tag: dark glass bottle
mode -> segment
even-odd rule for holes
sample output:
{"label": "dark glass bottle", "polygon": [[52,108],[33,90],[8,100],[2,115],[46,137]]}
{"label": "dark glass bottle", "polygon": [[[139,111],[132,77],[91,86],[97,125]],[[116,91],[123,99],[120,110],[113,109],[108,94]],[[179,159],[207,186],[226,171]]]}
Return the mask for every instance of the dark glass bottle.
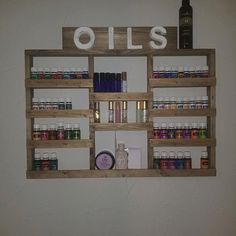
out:
{"label": "dark glass bottle", "polygon": [[182,49],[192,49],[193,47],[193,13],[192,8],[190,5],[190,1],[188,0],[182,0],[182,5],[179,10],[179,48]]}

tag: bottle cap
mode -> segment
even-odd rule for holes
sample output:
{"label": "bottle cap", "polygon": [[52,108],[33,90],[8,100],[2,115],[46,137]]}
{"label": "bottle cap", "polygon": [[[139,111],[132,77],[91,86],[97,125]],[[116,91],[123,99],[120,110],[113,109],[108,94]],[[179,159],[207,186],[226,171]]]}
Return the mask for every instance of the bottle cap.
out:
{"label": "bottle cap", "polygon": [[41,154],[39,153],[35,153],[34,156],[35,161],[36,160],[40,160],[41,158]]}
{"label": "bottle cap", "polygon": [[202,100],[204,101],[208,101],[208,96],[202,96]]}
{"label": "bottle cap", "polygon": [[46,102],[49,103],[51,103],[51,98],[46,98]]}
{"label": "bottle cap", "polygon": [[165,67],[163,66],[161,66],[159,67],[160,71],[164,71]]}
{"label": "bottle cap", "polygon": [[86,66],[84,67],[83,68],[83,72],[88,72],[88,68]]}
{"label": "bottle cap", "polygon": [[171,69],[173,71],[177,71],[177,69],[178,71],[177,66],[172,66]]}
{"label": "bottle cap", "polygon": [[189,151],[185,151],[184,153],[184,157],[187,158],[191,158],[191,152]]}
{"label": "bottle cap", "polygon": [[60,97],[62,98],[59,98],[59,102],[62,103],[66,102],[65,101],[64,98]]}
{"label": "bottle cap", "polygon": [[54,124],[50,124],[49,127],[49,129],[56,129],[56,125]]}
{"label": "bottle cap", "polygon": [[154,122],[153,127],[155,128],[159,128],[159,123],[158,122]]}
{"label": "bottle cap", "polygon": [[193,96],[191,96],[190,99],[190,101],[195,101],[195,97]]}
{"label": "bottle cap", "polygon": [[37,72],[37,68],[35,67],[31,67],[31,72]]}
{"label": "bottle cap", "polygon": [[207,65],[205,65],[204,67],[203,65],[203,70],[205,71],[209,71],[207,70],[209,69]]}
{"label": "bottle cap", "polygon": [[39,129],[40,127],[40,125],[36,123],[33,125],[34,130],[35,129]]}
{"label": "bottle cap", "polygon": [[65,125],[65,129],[71,129],[72,127],[73,126],[69,123],[66,123]]}
{"label": "bottle cap", "polygon": [[197,123],[193,122],[195,123],[192,123],[191,127],[196,129],[198,127]]}
{"label": "bottle cap", "polygon": [[168,126],[169,130],[171,128],[175,128],[175,127],[174,123],[169,123]]}
{"label": "bottle cap", "polygon": [[167,158],[167,156],[168,156],[166,151],[162,151],[161,154],[162,159],[163,158]]}
{"label": "bottle cap", "polygon": [[175,158],[176,155],[174,151],[170,151],[169,154],[169,158]]}
{"label": "bottle cap", "polygon": [[167,123],[163,122],[162,124],[161,122],[161,128],[167,128]]}
{"label": "bottle cap", "polygon": [[127,110],[127,101],[122,101],[122,108],[123,110]]}
{"label": "bottle cap", "polygon": [[158,151],[154,151],[153,155],[154,159],[156,159],[160,158],[160,152]]}
{"label": "bottle cap", "polygon": [[113,101],[109,101],[108,104],[108,108],[109,110],[113,110]]}
{"label": "bottle cap", "polygon": [[184,97],[183,100],[185,102],[189,101],[189,98],[188,97]]}
{"label": "bottle cap", "polygon": [[48,125],[44,124],[41,126],[41,130],[47,130],[47,126]]}
{"label": "bottle cap", "polygon": [[177,154],[178,159],[179,158],[183,158],[183,152],[182,151],[178,151]]}
{"label": "bottle cap", "polygon": [[142,107],[143,109],[147,109],[147,101],[142,101]]}
{"label": "bottle cap", "polygon": [[46,99],[44,98],[39,98],[39,102],[41,103],[45,103],[46,101]]}
{"label": "bottle cap", "polygon": [[71,97],[67,97],[66,99],[65,97],[65,102],[72,102],[72,98]]}
{"label": "bottle cap", "polygon": [[176,102],[176,97],[172,96],[170,99],[171,102]]}
{"label": "bottle cap", "polygon": [[136,104],[136,109],[139,110],[141,109],[141,101],[137,101]]}
{"label": "bottle cap", "polygon": [[57,127],[64,127],[64,123],[63,122],[59,122],[57,125]]}
{"label": "bottle cap", "polygon": [[196,67],[196,71],[201,71],[201,66],[197,65]]}
{"label": "bottle cap", "polygon": [[58,102],[58,98],[54,98],[52,99],[53,103],[57,103]]}
{"label": "bottle cap", "polygon": [[40,100],[36,97],[34,97],[33,99],[32,97],[32,102],[35,103],[36,103]]}
{"label": "bottle cap", "polygon": [[77,123],[73,125],[73,129],[79,129],[80,128],[80,124]]}
{"label": "bottle cap", "polygon": [[43,154],[43,159],[46,160],[49,158],[49,154],[50,153],[46,152],[44,153]]}
{"label": "bottle cap", "polygon": [[180,123],[176,123],[176,128],[179,128],[179,130],[182,126],[182,124]]}
{"label": "bottle cap", "polygon": [[183,72],[184,71],[184,67],[182,66],[178,66],[178,72]]}
{"label": "bottle cap", "polygon": [[202,151],[201,154],[202,159],[203,158],[207,158],[208,156],[208,152],[206,151]]}
{"label": "bottle cap", "polygon": [[52,152],[50,156],[51,161],[52,160],[56,160],[57,158],[57,153],[56,152]]}

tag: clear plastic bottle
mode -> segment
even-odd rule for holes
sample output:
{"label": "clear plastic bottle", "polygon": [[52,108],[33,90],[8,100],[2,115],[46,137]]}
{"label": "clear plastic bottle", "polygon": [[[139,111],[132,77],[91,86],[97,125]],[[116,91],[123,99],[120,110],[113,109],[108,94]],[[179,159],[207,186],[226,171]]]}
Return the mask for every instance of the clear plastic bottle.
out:
{"label": "clear plastic bottle", "polygon": [[128,154],[125,150],[125,144],[123,143],[119,143],[115,153],[115,160],[116,158],[115,167],[117,169],[128,169]]}
{"label": "clear plastic bottle", "polygon": [[127,123],[128,114],[127,111],[127,101],[122,101],[122,105],[121,118],[121,122],[123,123]]}

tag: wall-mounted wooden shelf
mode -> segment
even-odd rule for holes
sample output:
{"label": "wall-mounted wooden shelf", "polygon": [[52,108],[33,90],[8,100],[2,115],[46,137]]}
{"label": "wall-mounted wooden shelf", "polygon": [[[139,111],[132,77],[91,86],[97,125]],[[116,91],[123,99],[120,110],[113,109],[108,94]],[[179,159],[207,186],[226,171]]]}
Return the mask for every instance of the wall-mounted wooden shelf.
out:
{"label": "wall-mounted wooden shelf", "polygon": [[[26,102],[27,150],[27,178],[32,179],[65,178],[92,178],[115,177],[183,177],[206,176],[216,176],[215,157],[215,148],[216,144],[215,133],[215,118],[216,114],[215,103],[215,87],[216,83],[215,72],[215,49],[159,50],[148,49],[134,50],[98,50],[94,49],[88,50],[57,50],[25,50],[25,71]],[[148,139],[147,142],[147,157],[148,169],[118,170],[95,170],[95,131],[112,131],[114,130],[131,131],[146,131]],[[147,60],[147,88],[142,92],[114,93],[94,93],[93,86],[94,61],[96,57],[145,57]],[[30,69],[33,65],[34,61],[36,57],[84,57],[88,59],[89,79],[61,80],[30,80]],[[207,117],[208,139],[186,140],[162,140],[152,139],[153,117],[174,117],[176,116],[180,117],[201,116]],[[208,150],[209,158],[209,169],[167,170],[153,169],[153,147],[188,147],[203,146]],[[80,140],[61,140],[39,141],[32,141],[32,130],[35,118],[58,118],[56,117],[75,118],[89,118],[89,138]],[[75,170],[41,171],[32,171],[34,153],[37,148],[89,148],[90,154],[89,158],[90,162],[90,170],[79,169]],[[152,109],[153,91],[154,88],[179,88],[182,87],[206,87],[207,94],[209,99],[209,109],[189,110],[158,110]],[[79,89],[88,88],[90,109],[84,110],[64,110],[42,111],[31,111],[32,99],[35,89]],[[167,57],[196,56],[205,56],[209,69],[210,78],[182,78],[170,79],[168,78],[152,79],[153,57]],[[137,101],[140,100],[148,100],[148,123],[94,123],[93,102],[101,101],[105,102],[112,101]]]}

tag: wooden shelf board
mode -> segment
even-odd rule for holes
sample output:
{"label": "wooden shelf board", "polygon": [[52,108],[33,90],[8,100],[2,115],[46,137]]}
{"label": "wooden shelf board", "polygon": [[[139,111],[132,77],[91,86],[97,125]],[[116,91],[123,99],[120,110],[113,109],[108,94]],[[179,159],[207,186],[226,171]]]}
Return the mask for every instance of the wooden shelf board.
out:
{"label": "wooden shelf board", "polygon": [[216,169],[199,169],[177,170],[167,170],[147,169],[134,169],[130,170],[70,170],[48,171],[27,171],[26,175],[28,179],[39,179],[62,178],[95,178],[116,177],[190,177],[203,176],[201,177],[208,176],[216,176]]}
{"label": "wooden shelf board", "polygon": [[116,130],[133,131],[151,130],[152,130],[152,123],[93,123],[92,126],[96,131],[109,131]]}
{"label": "wooden shelf board", "polygon": [[83,79],[65,80],[36,80],[26,79],[25,82],[25,87],[28,88],[67,88],[91,88],[93,87],[93,83],[92,79]]}
{"label": "wooden shelf board", "polygon": [[216,110],[215,108],[213,109],[178,109],[179,110],[175,109],[162,110],[158,109],[153,109],[149,111],[149,116],[152,117],[163,117],[180,116],[215,116],[216,114]]}
{"label": "wooden shelf board", "polygon": [[29,118],[48,118],[65,117],[77,117],[92,118],[93,116],[93,110],[84,110],[80,109],[82,110],[27,110],[26,113],[26,117]]}
{"label": "wooden shelf board", "polygon": [[130,49],[120,50],[115,50],[117,49],[112,50],[106,49],[108,50],[92,50],[94,49],[86,50],[68,50],[56,49],[52,50],[42,49],[28,49],[30,50],[25,50],[25,54],[30,56],[37,57],[56,57],[60,56],[68,57],[72,57],[76,56],[77,57],[98,56],[145,56],[149,55],[158,56],[207,56],[213,53],[215,53],[215,49],[190,49],[164,50],[146,49],[134,50]]}
{"label": "wooden shelf board", "polygon": [[164,87],[203,87],[214,86],[216,85],[216,81],[215,77],[210,77],[206,78],[165,78],[153,79],[149,79],[149,86],[153,88]]}
{"label": "wooden shelf board", "polygon": [[93,146],[93,144],[91,140],[87,139],[82,139],[80,140],[55,140],[37,141],[28,141],[28,147],[31,148],[89,148]]}
{"label": "wooden shelf board", "polygon": [[208,138],[206,139],[170,139],[151,139],[149,140],[150,144],[151,147],[168,146],[215,146],[216,144],[216,140],[212,138],[213,139],[208,139]]}
{"label": "wooden shelf board", "polygon": [[119,93],[91,93],[90,95],[90,99],[96,101],[101,101],[116,100],[125,101],[123,100],[129,101],[146,100],[152,100],[153,96],[153,94],[149,92],[150,93],[135,92],[131,92],[125,93],[121,92]]}

